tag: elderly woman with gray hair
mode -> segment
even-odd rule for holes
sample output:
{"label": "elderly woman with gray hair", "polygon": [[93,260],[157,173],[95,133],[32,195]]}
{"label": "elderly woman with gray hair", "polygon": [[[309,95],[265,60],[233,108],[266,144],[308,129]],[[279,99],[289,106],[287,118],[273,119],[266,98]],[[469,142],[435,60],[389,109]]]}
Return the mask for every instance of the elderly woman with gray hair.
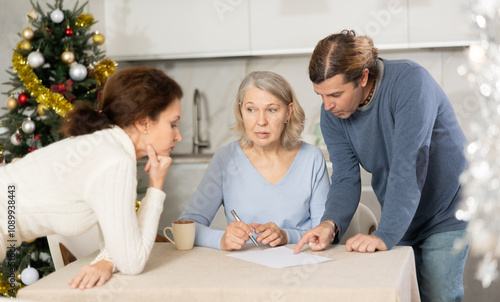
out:
{"label": "elderly woman with gray hair", "polygon": [[[239,135],[239,139],[223,147],[216,152],[207,169],[203,178],[187,208],[181,216],[180,220],[194,220],[196,224],[196,232],[195,245],[210,247],[229,251],[241,249],[255,233],[257,242],[273,247],[291,243],[297,243],[306,231],[319,223],[324,211],[329,182],[324,156],[319,149],[300,140],[304,125],[305,115],[289,83],[281,76],[275,73],[266,71],[256,71],[247,75],[240,84],[235,103],[235,112],[236,122],[233,128]],[[226,230],[217,230],[209,227],[217,211],[223,204],[228,223]],[[230,210],[236,211],[242,221],[235,221]]]}

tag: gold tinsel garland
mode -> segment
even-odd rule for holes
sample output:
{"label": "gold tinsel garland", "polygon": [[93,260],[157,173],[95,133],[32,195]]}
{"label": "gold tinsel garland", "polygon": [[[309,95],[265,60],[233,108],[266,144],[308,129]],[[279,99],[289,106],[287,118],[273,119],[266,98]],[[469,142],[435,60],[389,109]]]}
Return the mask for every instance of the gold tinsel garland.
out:
{"label": "gold tinsel garland", "polygon": [[[29,65],[25,56],[15,50],[12,58],[13,68],[18,74],[20,79],[28,90],[32,97],[36,98],[37,102],[53,109],[58,115],[63,116],[72,109],[72,104],[61,94],[54,92],[42,85],[40,80]],[[97,63],[94,71],[90,76],[99,81],[99,85],[103,84],[106,78],[110,77],[116,70],[117,63],[110,59],[106,59]],[[21,50],[20,43],[16,46],[16,50]]]}
{"label": "gold tinsel garland", "polygon": [[98,85],[103,85],[106,79],[110,77],[116,70],[118,64],[112,60],[110,59],[105,59],[101,61],[100,61],[95,65],[95,69],[94,70],[90,75],[90,77],[100,82]]}
{"label": "gold tinsel garland", "polygon": [[[38,102],[52,109],[61,116],[64,116],[66,112],[72,109],[72,104],[67,101],[62,94],[52,92],[46,87],[41,84],[41,81],[33,71],[31,67],[28,65],[27,58],[15,50],[12,58],[13,68],[18,74],[20,79],[33,97],[35,97]],[[16,46],[16,50],[20,50],[20,43]]]}
{"label": "gold tinsel garland", "polygon": [[90,14],[80,14],[77,18],[75,22],[75,25],[81,27],[87,27],[91,25],[94,21],[94,19],[92,15]]}
{"label": "gold tinsel garland", "polygon": [[21,284],[17,279],[18,283],[11,284],[9,280],[10,279],[4,279],[4,277],[2,273],[0,273],[0,297],[3,296],[10,298],[14,298],[16,295],[19,289],[23,288],[25,285]]}

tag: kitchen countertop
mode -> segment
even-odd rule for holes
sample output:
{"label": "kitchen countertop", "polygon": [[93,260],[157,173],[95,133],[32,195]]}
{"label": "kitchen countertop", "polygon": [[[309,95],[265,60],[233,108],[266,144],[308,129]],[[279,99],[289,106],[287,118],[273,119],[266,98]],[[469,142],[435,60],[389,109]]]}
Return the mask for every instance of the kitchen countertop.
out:
{"label": "kitchen countertop", "polygon": [[[208,164],[213,156],[213,154],[171,154],[172,159],[172,163],[173,165],[182,164]],[[139,165],[145,166],[148,160],[147,156],[142,158],[137,161]]]}
{"label": "kitchen countertop", "polygon": [[172,164],[188,164],[205,163],[209,163],[213,155],[214,154],[171,154],[172,160]]}

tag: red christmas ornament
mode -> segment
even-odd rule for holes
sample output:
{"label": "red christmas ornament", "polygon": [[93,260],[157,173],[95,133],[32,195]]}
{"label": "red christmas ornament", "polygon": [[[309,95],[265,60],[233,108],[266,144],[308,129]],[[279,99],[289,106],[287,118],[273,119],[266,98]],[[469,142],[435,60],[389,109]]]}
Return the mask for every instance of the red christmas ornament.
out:
{"label": "red christmas ornament", "polygon": [[27,101],[29,98],[29,94],[24,92],[20,94],[19,93],[18,100],[19,104],[23,106],[27,104],[29,102]]}
{"label": "red christmas ornament", "polygon": [[68,27],[65,31],[66,36],[71,36],[73,35],[73,31],[72,29]]}
{"label": "red christmas ornament", "polygon": [[34,138],[37,142],[39,139],[39,134],[36,134],[34,137]]}

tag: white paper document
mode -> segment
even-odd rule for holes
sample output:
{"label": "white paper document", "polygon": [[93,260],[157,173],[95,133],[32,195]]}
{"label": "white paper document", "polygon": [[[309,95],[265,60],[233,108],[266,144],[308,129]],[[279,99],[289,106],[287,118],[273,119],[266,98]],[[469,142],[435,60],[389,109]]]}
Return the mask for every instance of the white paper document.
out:
{"label": "white paper document", "polygon": [[269,248],[262,250],[228,254],[227,256],[263,265],[272,268],[282,268],[286,267],[318,263],[335,260],[333,259],[305,253],[293,254],[293,250],[285,247],[277,247],[275,248]]}

